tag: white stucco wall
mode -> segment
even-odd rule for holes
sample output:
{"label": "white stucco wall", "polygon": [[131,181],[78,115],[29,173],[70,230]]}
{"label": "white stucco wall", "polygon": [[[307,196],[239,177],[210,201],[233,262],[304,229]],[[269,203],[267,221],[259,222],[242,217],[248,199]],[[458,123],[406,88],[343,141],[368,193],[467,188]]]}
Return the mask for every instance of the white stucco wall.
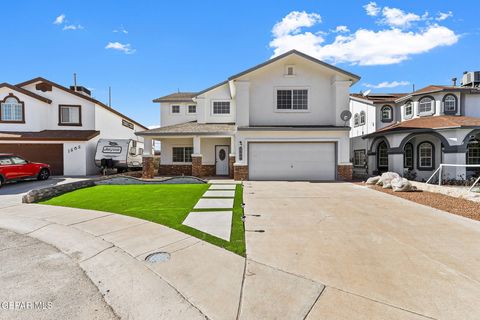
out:
{"label": "white stucco wall", "polygon": [[465,114],[466,116],[475,117],[479,117],[480,119],[480,94],[467,94],[469,95],[465,95],[465,101],[464,99],[465,105]]}
{"label": "white stucco wall", "polygon": [[193,138],[165,138],[161,140],[162,144],[161,163],[162,164],[192,164],[190,163],[174,163],[172,160],[172,148],[175,147],[193,147]]}
{"label": "white stucco wall", "polygon": [[[350,132],[350,137],[354,137],[361,136],[365,134],[373,133],[376,129],[376,107],[368,102],[363,102],[351,99],[350,102],[350,110],[352,114],[352,117],[350,121],[350,127],[352,128]],[[356,113],[360,118],[360,114],[362,111],[365,112],[365,125],[354,126],[354,120]]]}
{"label": "white stucco wall", "polygon": [[[229,83],[224,84],[200,95],[196,98],[198,109],[198,123],[235,123],[236,119],[236,101],[232,98]],[[213,103],[216,101],[226,101],[230,102],[230,114],[213,114]]]}
{"label": "white stucco wall", "polygon": [[[197,120],[198,112],[198,105],[197,108],[197,112],[193,114],[188,112],[188,106],[197,104],[193,102],[189,103],[182,102],[180,103],[160,103],[160,125],[163,127]],[[180,106],[180,113],[172,113],[171,110],[173,105],[177,105]]]}
{"label": "white stucco wall", "polygon": [[[215,146],[217,145],[228,146],[230,149],[231,141],[230,143],[230,138],[201,138],[201,148],[202,160],[202,164],[209,165],[214,165],[216,156],[215,151]],[[233,150],[228,151],[231,153],[232,151]]]}

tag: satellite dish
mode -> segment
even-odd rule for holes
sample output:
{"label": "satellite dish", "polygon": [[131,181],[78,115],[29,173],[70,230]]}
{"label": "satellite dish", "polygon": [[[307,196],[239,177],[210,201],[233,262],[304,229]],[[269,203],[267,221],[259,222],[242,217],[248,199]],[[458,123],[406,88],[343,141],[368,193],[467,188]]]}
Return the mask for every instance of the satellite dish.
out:
{"label": "satellite dish", "polygon": [[370,89],[366,91],[362,94],[364,97],[365,97],[369,95],[370,94],[372,90]]}
{"label": "satellite dish", "polygon": [[346,122],[350,120],[352,116],[352,113],[350,111],[346,110],[342,111],[342,112],[340,116],[341,119]]}

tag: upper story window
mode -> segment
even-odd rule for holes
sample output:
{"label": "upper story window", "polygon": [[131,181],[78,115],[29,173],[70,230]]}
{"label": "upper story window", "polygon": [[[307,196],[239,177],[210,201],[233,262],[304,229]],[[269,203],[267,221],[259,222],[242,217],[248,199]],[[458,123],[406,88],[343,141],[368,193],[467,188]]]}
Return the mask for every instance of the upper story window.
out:
{"label": "upper story window", "polygon": [[80,126],[82,125],[81,120],[81,106],[79,105],[59,105],[59,121],[58,125],[63,126]]}
{"label": "upper story window", "polygon": [[366,115],[365,111],[361,111],[360,114],[360,125],[365,125],[366,121]]}
{"label": "upper story window", "polygon": [[359,114],[355,114],[354,117],[354,125],[355,127],[359,125]]}
{"label": "upper story window", "polygon": [[434,148],[432,143],[428,142],[424,142],[419,144],[418,149],[418,168],[420,169],[433,170],[434,166]]}
{"label": "upper story window", "polygon": [[195,114],[196,112],[196,105],[189,105],[188,108],[188,113],[191,114]]}
{"label": "upper story window", "polygon": [[295,70],[294,65],[286,65],[285,68],[285,76],[294,76],[295,74]]}
{"label": "upper story window", "polygon": [[171,113],[174,114],[179,114],[180,112],[180,106],[178,105],[172,105],[171,108]]}
{"label": "upper story window", "polygon": [[24,103],[16,97],[12,95],[8,95],[0,104],[0,122],[13,123],[25,123],[24,107]]}
{"label": "upper story window", "polygon": [[384,122],[389,122],[393,121],[393,109],[391,106],[387,105],[386,105],[381,108],[381,121]]}
{"label": "upper story window", "polygon": [[214,101],[213,104],[213,114],[230,114],[230,102],[228,101]]}
{"label": "upper story window", "polygon": [[404,113],[406,118],[408,118],[412,116],[413,114],[413,106],[412,101],[407,101],[405,105]]}
{"label": "upper story window", "polygon": [[280,89],[276,91],[276,106],[277,110],[308,110],[308,89]]}
{"label": "upper story window", "polygon": [[424,97],[419,100],[419,107],[418,105],[420,115],[425,114],[432,114],[434,109],[433,110],[433,105],[435,101],[432,97]]}
{"label": "upper story window", "polygon": [[456,114],[457,112],[457,100],[456,96],[452,95],[453,94],[448,94],[447,96],[446,94],[443,100],[444,102],[444,113],[447,114]]}

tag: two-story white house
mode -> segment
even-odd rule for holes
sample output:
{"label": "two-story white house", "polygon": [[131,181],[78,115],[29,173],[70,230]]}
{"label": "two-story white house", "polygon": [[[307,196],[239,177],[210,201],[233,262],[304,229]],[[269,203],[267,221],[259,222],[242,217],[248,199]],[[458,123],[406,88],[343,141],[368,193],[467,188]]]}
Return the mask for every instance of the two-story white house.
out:
{"label": "two-story white house", "polygon": [[[442,163],[448,164],[475,165],[480,164],[480,72],[466,72],[461,85],[456,85],[455,80],[452,85],[431,85],[411,93],[387,94],[351,94],[350,109],[353,115],[351,122],[351,158],[354,165],[354,175],[363,177],[389,171],[393,171],[420,180],[427,180]],[[466,178],[475,171],[464,167],[449,168],[442,178]]]}
{"label": "two-story white house", "polygon": [[[152,139],[161,141],[161,162],[158,175],[230,176],[238,180],[322,180],[351,179],[352,165],[349,158],[349,123],[341,119],[340,114],[349,109],[349,87],[360,79],[358,76],[318,60],[300,52],[293,50],[233,76],[222,82],[199,92],[191,93],[175,93],[153,100],[161,105],[161,128],[137,133],[145,139],[145,151],[151,150]],[[145,176],[153,176],[153,166],[146,165]],[[143,161],[148,163],[149,153]]]}
{"label": "two-story white house", "polygon": [[41,162],[50,164],[53,175],[86,175],[98,173],[100,169],[95,166],[94,158],[97,141],[101,138],[114,139],[132,139],[136,141],[143,142],[142,138],[135,135],[136,131],[144,131],[146,127],[91,97],[88,89],[79,86],[67,88],[44,78],[35,78],[28,81],[14,85],[6,83],[0,84],[0,153],[13,153],[33,162]]}

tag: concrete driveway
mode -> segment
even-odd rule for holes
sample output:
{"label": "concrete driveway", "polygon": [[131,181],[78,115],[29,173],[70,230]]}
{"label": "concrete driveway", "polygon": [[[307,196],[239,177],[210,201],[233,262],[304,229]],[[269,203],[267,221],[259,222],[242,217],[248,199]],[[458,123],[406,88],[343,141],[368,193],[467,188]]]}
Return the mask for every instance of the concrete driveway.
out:
{"label": "concrete driveway", "polygon": [[0,208],[8,207],[13,205],[17,205],[22,203],[22,197],[31,190],[35,189],[39,189],[47,187],[52,186],[78,181],[87,179],[84,177],[74,177],[52,176],[48,180],[42,181],[33,180],[14,182],[16,183],[9,183],[5,185],[0,188]]}
{"label": "concrete driveway", "polygon": [[270,318],[349,319],[480,319],[480,223],[420,205],[357,185],[345,183],[267,182],[245,182],[247,255],[248,259],[243,294],[243,313]]}

